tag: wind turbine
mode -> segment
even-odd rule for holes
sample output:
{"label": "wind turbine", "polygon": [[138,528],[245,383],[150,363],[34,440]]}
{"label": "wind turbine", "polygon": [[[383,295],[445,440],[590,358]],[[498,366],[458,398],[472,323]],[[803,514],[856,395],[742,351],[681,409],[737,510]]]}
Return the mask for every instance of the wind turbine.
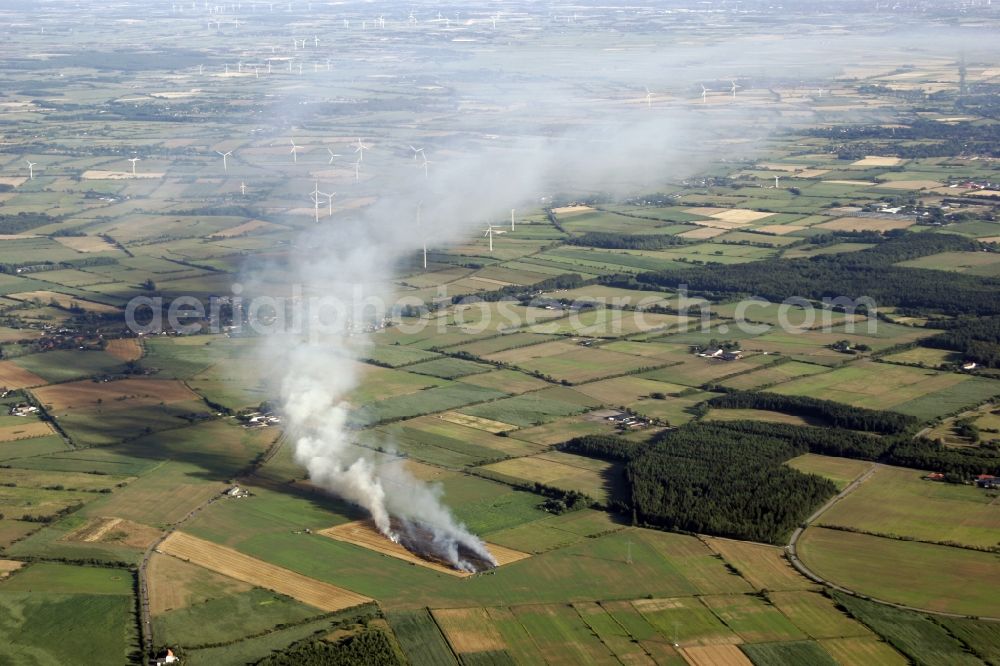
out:
{"label": "wind turbine", "polygon": [[26,160],[29,170],[29,180],[33,180],[34,176],[33,175],[33,168],[37,163],[32,162],[28,160]]}
{"label": "wind turbine", "polygon": [[216,151],[218,155],[223,156],[224,168],[224,172],[228,172],[228,157],[232,155],[232,151],[224,152]]}
{"label": "wind turbine", "polygon": [[653,95],[653,94],[647,86],[645,89],[646,90],[646,94],[645,98],[647,103],[647,108],[651,108],[651,103]]}
{"label": "wind turbine", "polygon": [[513,232],[515,229],[515,209],[512,208],[510,212],[511,214],[511,231]]}
{"label": "wind turbine", "polygon": [[328,198],[329,206],[329,216],[332,216],[333,212],[332,202],[337,193],[336,192],[332,193],[321,193]]}
{"label": "wind turbine", "polygon": [[428,168],[429,166],[432,162],[428,160],[427,159],[425,155],[424,160],[422,166],[423,166],[425,174],[425,179],[429,179],[429,172]]}
{"label": "wind turbine", "polygon": [[314,47],[318,47],[319,45],[319,40],[318,36],[314,36]]}
{"label": "wind turbine", "polygon": [[336,157],[339,157],[340,155],[333,152],[333,150],[329,148],[327,148],[330,158],[328,164],[333,164]]}
{"label": "wind turbine", "polygon": [[779,187],[779,176],[776,175],[775,178],[775,189],[778,189]]}
{"label": "wind turbine", "polygon": [[360,165],[361,163],[360,158],[355,164],[355,175],[356,183],[359,183],[360,177]]}
{"label": "wind turbine", "polygon": [[203,70],[204,66],[205,65],[201,64],[199,66],[199,75],[203,75]]}
{"label": "wind turbine", "polygon": [[418,154],[419,154],[423,155],[423,148],[417,148],[411,145],[409,147],[413,152],[413,159],[416,160]]}
{"label": "wind turbine", "polygon": [[732,94],[732,98],[735,99],[736,97],[736,93],[738,89],[742,88],[742,86],[737,85],[734,79],[731,82],[732,85],[731,90]]}
{"label": "wind turbine", "polygon": [[290,152],[293,156],[293,163],[297,164],[297,151],[299,147],[295,144],[294,139],[290,140],[292,148]]}
{"label": "wind turbine", "polygon": [[132,170],[132,174],[134,178],[136,175],[136,163],[142,159],[137,157],[135,158],[129,158],[129,160],[127,160],[131,162]]}
{"label": "wind turbine", "polygon": [[325,194],[318,190],[318,181],[315,181],[314,188],[313,192],[311,193],[314,204],[315,222],[318,223],[319,219],[319,196]]}
{"label": "wind turbine", "polygon": [[493,225],[488,223],[487,232],[483,235],[489,239],[489,250],[492,255],[493,251]]}
{"label": "wind turbine", "polygon": [[241,193],[244,197],[246,193],[246,187],[245,182],[241,182]]}
{"label": "wind turbine", "polygon": [[708,91],[706,87],[702,84],[701,83],[702,91],[701,95],[702,97],[702,103],[707,103],[707,93]]}
{"label": "wind turbine", "polygon": [[364,150],[370,147],[362,143],[362,138],[357,138],[357,145],[354,151],[355,153],[359,153],[359,158],[358,162],[362,161],[363,159]]}

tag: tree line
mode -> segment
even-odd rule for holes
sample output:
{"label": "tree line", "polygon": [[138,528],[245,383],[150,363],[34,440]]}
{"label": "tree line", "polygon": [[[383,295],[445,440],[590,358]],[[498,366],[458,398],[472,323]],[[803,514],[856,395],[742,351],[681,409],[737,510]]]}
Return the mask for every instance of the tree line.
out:
{"label": "tree line", "polygon": [[977,242],[950,234],[905,233],[863,251],[798,259],[770,259],[742,264],[672,268],[630,276],[607,276],[602,283],[629,288],[678,288],[684,284],[690,291],[717,298],[731,298],[735,295],[754,295],[778,302],[795,297],[815,300],[845,298],[853,300],[868,297],[879,307],[892,306],[909,311],[931,311],[954,315],[990,316],[1000,314],[1000,299],[996,298],[1000,279],[933,270],[895,266],[899,262],[948,251],[967,251],[979,249]]}
{"label": "tree line", "polygon": [[963,317],[948,321],[931,321],[926,326],[930,328],[944,329],[942,333],[920,341],[921,346],[960,352],[966,359],[987,367],[994,368],[1000,367],[1000,315],[990,317]]}

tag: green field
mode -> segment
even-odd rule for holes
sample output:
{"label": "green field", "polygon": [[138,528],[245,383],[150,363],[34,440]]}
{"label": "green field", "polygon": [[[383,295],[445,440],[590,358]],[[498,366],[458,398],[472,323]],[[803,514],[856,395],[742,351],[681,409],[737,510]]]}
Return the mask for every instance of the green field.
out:
{"label": "green field", "polygon": [[[815,527],[807,530],[798,544],[799,557],[815,573],[841,585],[876,598],[920,608],[973,615],[998,616],[1000,607],[988,586],[968,585],[969,580],[991,580],[1000,574],[1000,565],[993,554],[951,547],[897,540]],[[912,585],[915,580],[921,581],[921,585]]]}
{"label": "green field", "polygon": [[856,490],[825,512],[819,520],[819,524],[856,529],[874,533],[921,540],[981,547],[994,547],[1000,524],[1000,516],[994,503],[994,499],[980,489],[967,485],[938,483],[924,480],[921,472],[907,469],[882,466]]}

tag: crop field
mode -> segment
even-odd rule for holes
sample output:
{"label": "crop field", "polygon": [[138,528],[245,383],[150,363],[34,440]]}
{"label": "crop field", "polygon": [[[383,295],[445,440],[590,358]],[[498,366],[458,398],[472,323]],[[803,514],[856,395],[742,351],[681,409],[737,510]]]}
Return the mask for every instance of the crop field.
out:
{"label": "crop field", "polygon": [[872,633],[862,624],[852,619],[837,608],[832,600],[818,592],[808,591],[788,591],[784,592],[769,592],[768,597],[771,603],[799,629],[813,639],[823,639],[853,637],[874,637]]}
{"label": "crop field", "polygon": [[125,362],[138,360],[143,356],[143,350],[141,344],[137,338],[123,338],[119,339],[109,340],[105,350],[108,354]]}
{"label": "crop field", "polygon": [[548,446],[560,443],[574,437],[590,434],[612,434],[616,431],[614,425],[602,418],[596,417],[591,414],[586,414],[579,416],[573,416],[561,419],[537,426],[525,428],[511,432],[510,437],[544,446]]}
{"label": "crop field", "polygon": [[44,422],[25,419],[24,425],[13,425],[0,427],[0,442],[9,442],[53,435],[54,431],[50,425]]}
{"label": "crop field", "polygon": [[822,515],[819,522],[823,525],[850,528],[878,534],[909,538],[926,541],[947,542],[977,547],[995,546],[1000,528],[1000,513],[993,498],[978,488],[959,484],[949,484],[924,480],[921,472],[909,469],[880,466],[874,474],[857,489]]}
{"label": "crop field", "polygon": [[644,358],[596,348],[582,347],[563,353],[525,361],[518,365],[524,369],[551,377],[559,381],[565,381],[573,384],[591,381],[604,377],[636,371],[655,364]]}
{"label": "crop field", "polygon": [[108,374],[121,368],[122,364],[121,360],[104,352],[96,351],[68,351],[59,350],[41,354],[35,354],[19,357],[15,361],[18,366],[46,380],[44,383],[70,380],[88,376]]}
{"label": "crop field", "polygon": [[749,666],[753,664],[736,645],[709,645],[707,646],[696,646],[680,648],[680,652],[686,663],[692,666]]}
{"label": "crop field", "polygon": [[[909,404],[903,411],[909,413],[919,412],[923,418],[930,418],[938,414],[931,413],[933,398],[928,401],[928,410],[914,409],[917,402],[927,396],[947,396],[949,392],[961,391],[959,385],[977,378],[903,366],[859,362],[830,372],[794,380],[772,388],[773,392],[788,395],[806,395],[874,409],[888,409]],[[982,398],[989,397],[991,390],[1000,389],[1000,383],[985,385]],[[958,401],[967,404],[964,395],[974,395],[962,392]]]}
{"label": "crop field", "polygon": [[888,644],[876,638],[839,638],[819,640],[818,644],[839,664],[878,664],[888,666],[904,666],[910,662]]}
{"label": "crop field", "polygon": [[0,582],[0,603],[6,610],[0,621],[0,661],[12,663],[68,663],[84,654],[100,663],[122,663],[137,644],[132,615],[132,574],[124,570],[37,563],[26,567],[15,576]]}
{"label": "crop field", "polygon": [[794,425],[825,425],[821,419],[788,414],[766,410],[748,409],[713,409],[709,410],[702,419],[708,421],[740,421],[747,420],[789,424]]}
{"label": "crop field", "polygon": [[615,657],[572,607],[563,605],[531,605],[511,608],[512,612],[533,640],[546,663],[571,665],[585,663],[599,663],[611,661]]}
{"label": "crop field", "polygon": [[482,608],[464,608],[462,609],[440,609],[432,611],[434,620],[446,638],[453,651],[457,654],[505,650],[507,646],[502,636],[491,619],[487,610]]}
{"label": "crop field", "polygon": [[646,599],[633,600],[631,604],[660,635],[667,637],[670,642],[685,647],[700,645],[713,645],[736,644],[742,642],[739,636],[726,627],[718,617],[696,597],[676,597],[678,598]]}
{"label": "crop field", "polygon": [[[359,419],[371,424],[402,419],[432,413],[455,409],[469,404],[496,400],[508,395],[500,391],[455,382],[379,401],[371,405]],[[467,412],[476,415],[481,415],[474,412]]]}
{"label": "crop field", "polygon": [[157,547],[157,551],[198,565],[222,575],[283,594],[325,611],[336,611],[369,602],[369,598],[295,573],[266,563],[225,547],[179,532],[174,532]]}
{"label": "crop field", "polygon": [[0,363],[0,385],[10,389],[16,389],[39,386],[47,383],[46,380],[10,361],[3,359]]}
{"label": "crop field", "polygon": [[758,390],[798,378],[827,372],[828,368],[818,365],[793,361],[788,362],[771,364],[743,375],[738,375],[720,382],[722,386],[739,390]]}
{"label": "crop field", "polygon": [[[1000,574],[1000,565],[993,554],[945,546],[898,540],[814,527],[807,530],[798,544],[799,556],[806,565],[820,576],[876,598],[921,608],[972,615],[998,616],[1000,605],[987,586],[969,586],[967,580],[992,580]],[[921,585],[912,585],[915,580],[921,581]]]}
{"label": "crop field", "polygon": [[923,365],[932,368],[937,368],[946,363],[954,363],[962,360],[961,354],[945,350],[934,349],[925,347],[917,347],[885,356],[882,359],[888,362],[906,364]]}
{"label": "crop field", "polygon": [[748,595],[701,596],[701,601],[707,605],[727,626],[739,635],[744,642],[751,643],[785,641],[802,639],[806,636],[780,612],[756,596]]}
{"label": "crop field", "polygon": [[741,646],[742,651],[749,656],[754,666],[778,666],[786,664],[807,664],[819,666],[836,666],[837,662],[816,643],[809,641],[798,641],[793,642],[747,645]]}
{"label": "crop field", "polygon": [[598,406],[600,403],[572,389],[558,387],[486,403],[461,409],[461,413],[485,418],[522,427],[528,427],[542,424],[557,418],[578,414]]}
{"label": "crop field", "polygon": [[956,640],[947,634],[946,630],[929,618],[915,613],[909,613],[893,608],[834,592],[833,596],[836,601],[847,609],[849,613],[884,637],[887,642],[910,658],[912,662],[924,666],[947,664],[951,666],[970,666],[983,663],[970,653]]}
{"label": "crop field", "polygon": [[[788,460],[785,464],[801,472],[809,474],[815,474],[831,480],[839,489],[843,488],[870,468],[873,463],[843,458],[826,456],[810,453]],[[830,515],[825,513],[824,519]]]}
{"label": "crop field", "polygon": [[439,627],[426,609],[407,611],[393,611],[387,614],[387,618],[401,647],[413,662],[433,666],[454,666],[458,663]]}
{"label": "crop field", "polygon": [[608,502],[612,497],[620,496],[624,490],[623,473],[621,466],[612,463],[561,452],[551,452],[532,456],[512,459],[484,466],[480,470],[531,483],[536,482],[566,490],[573,490],[587,494],[603,504]]}
{"label": "crop field", "polygon": [[782,549],[773,546],[720,538],[706,537],[705,542],[712,551],[718,553],[727,563],[736,568],[755,590],[787,591],[815,589],[815,585],[800,575],[784,557]]}
{"label": "crop field", "polygon": [[199,604],[211,599],[251,590],[253,586],[248,583],[218,574],[191,563],[160,553],[154,553],[150,557],[147,572],[148,579],[150,611],[153,616]]}
{"label": "crop field", "polygon": [[172,380],[138,379],[123,379],[111,382],[98,382],[88,381],[64,383],[35,389],[33,393],[50,411],[61,412],[76,409],[132,409],[144,406],[197,400],[197,396],[182,383]]}

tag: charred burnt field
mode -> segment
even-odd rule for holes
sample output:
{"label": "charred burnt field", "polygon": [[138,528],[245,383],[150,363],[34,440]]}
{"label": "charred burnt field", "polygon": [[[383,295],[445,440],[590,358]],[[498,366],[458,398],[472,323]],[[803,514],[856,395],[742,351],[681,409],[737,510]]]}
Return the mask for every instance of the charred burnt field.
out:
{"label": "charred burnt field", "polygon": [[440,543],[435,543],[433,531],[426,526],[394,518],[390,525],[399,538],[397,543],[379,532],[371,520],[364,520],[347,523],[319,531],[320,535],[367,549],[436,571],[458,577],[466,577],[485,572],[530,557],[529,554],[491,543],[484,544],[497,563],[492,563],[467,545],[456,545],[456,554],[469,566],[467,571],[455,567]]}

